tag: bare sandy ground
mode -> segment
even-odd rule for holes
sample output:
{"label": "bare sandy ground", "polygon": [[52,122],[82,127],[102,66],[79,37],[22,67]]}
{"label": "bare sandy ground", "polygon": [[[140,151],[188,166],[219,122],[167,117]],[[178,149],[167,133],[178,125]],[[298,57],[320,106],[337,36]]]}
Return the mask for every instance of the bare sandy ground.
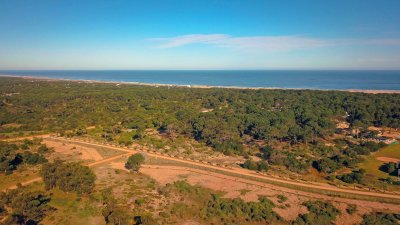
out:
{"label": "bare sandy ground", "polygon": [[[249,177],[262,179],[274,182],[278,182],[301,187],[305,188],[316,189],[327,191],[341,192],[349,194],[363,195],[367,196],[380,197],[387,198],[400,199],[400,196],[396,193],[382,193],[356,189],[346,188],[341,188],[322,183],[312,182],[302,182],[298,180],[291,180],[283,179],[279,177],[272,176],[268,176],[251,171],[246,169],[238,168],[226,168],[218,166],[211,165],[200,162],[196,162],[160,154],[161,153],[152,153],[148,152],[144,154],[154,157],[184,163],[207,168],[215,169],[222,172],[226,172],[233,173],[239,175],[244,175]],[[89,143],[85,141],[78,140],[74,140],[70,143],[81,143],[94,146],[105,147],[130,153],[136,153],[139,151],[132,150],[127,148],[117,147],[102,144],[98,143]],[[62,139],[61,137],[56,139]],[[280,187],[277,184],[276,187]]]}
{"label": "bare sandy ground", "polygon": [[[358,210],[357,215],[348,216],[344,210],[337,224],[351,224],[359,222],[363,214],[368,213],[374,210],[400,212],[400,205],[342,198],[307,192],[251,180],[224,175],[220,173],[209,172],[204,170],[176,166],[144,165],[141,172],[150,176],[162,184],[178,180],[185,179],[192,184],[197,184],[214,190],[226,192],[226,197],[240,197],[247,201],[252,201],[257,199],[259,195],[265,195],[278,205],[276,196],[283,193],[288,199],[286,203],[291,206],[286,209],[275,208],[276,212],[280,214],[284,219],[291,220],[296,218],[298,214],[304,213],[306,209],[300,204],[310,199],[319,199],[332,202],[339,208],[345,209],[348,204],[354,204],[358,206]],[[169,157],[154,153],[146,153],[148,155],[170,160],[203,166],[234,173],[238,173],[255,177],[272,180],[278,180],[285,183],[297,183],[297,185],[329,190],[333,190],[340,189],[332,187],[327,187],[317,184],[299,183],[295,181],[284,180],[257,174],[251,171],[236,168],[232,169],[218,167],[191,161]],[[125,148],[107,146],[100,144],[88,143],[83,141],[73,140],[70,145],[78,145],[81,143],[95,147],[105,147],[123,151],[125,154],[112,157],[89,164],[89,166],[94,166],[103,163],[112,163],[112,168],[124,169],[124,163],[120,161],[119,163],[113,161],[121,157],[129,155],[138,152],[133,150]],[[359,191],[360,190],[345,189],[344,192],[350,193],[367,193],[371,195],[384,197],[389,196],[397,197],[396,195],[388,194]],[[47,140],[50,143],[55,142],[62,145],[62,142]]]}
{"label": "bare sandy ground", "polygon": [[[230,198],[234,198],[239,197],[246,201],[257,201],[260,195],[269,196],[274,203],[277,203],[277,195],[283,193],[279,191],[263,189],[263,187],[241,181],[241,179],[233,179],[227,176],[218,174],[205,172],[200,170],[194,170],[181,167],[165,166],[157,166],[143,165],[140,172],[149,176],[162,185],[184,179],[189,183],[193,185],[197,185],[226,193],[223,197]],[[284,203],[292,206],[288,209],[275,208],[275,211],[284,218],[288,220],[295,220],[299,213],[303,213],[307,212],[306,208],[299,202],[299,198],[295,197],[296,198],[290,198]],[[111,166],[116,169],[126,170],[123,163],[119,162],[112,162]],[[244,194],[241,194],[242,190]]]}
{"label": "bare sandy ground", "polygon": [[[178,180],[185,179],[190,183],[196,185],[200,185],[214,190],[226,192],[226,197],[240,197],[247,201],[252,201],[257,199],[259,195],[263,195],[269,198],[279,206],[283,206],[278,203],[277,198],[277,194],[283,194],[289,199],[283,204],[288,204],[287,208],[282,208],[276,207],[274,210],[280,215],[287,220],[294,220],[298,215],[307,211],[301,204],[305,201],[312,199],[318,199],[332,202],[337,208],[341,209],[342,213],[337,220],[336,224],[355,224],[360,222],[362,215],[374,211],[383,211],[400,212],[400,205],[361,200],[349,199],[318,194],[282,187],[261,182],[224,175],[219,173],[210,172],[202,170],[177,166],[144,165],[140,172],[148,175],[162,184]],[[117,169],[124,169],[124,162],[113,162],[121,157],[126,157],[131,154],[138,152],[136,151],[124,148],[106,146],[109,148],[120,150],[127,153],[94,162],[88,165],[93,166],[105,163],[112,163],[111,166]],[[202,163],[193,162],[169,157],[151,153],[145,153],[147,154],[161,158],[179,161],[187,162],[191,164],[200,164]],[[357,213],[352,215],[348,215],[345,210],[349,204],[353,204],[357,205]],[[250,175],[251,171],[243,171],[240,169],[230,169],[218,168],[221,170],[225,170],[237,173],[241,172]],[[362,193],[357,190],[345,189],[349,193]],[[35,181],[40,181],[40,178],[23,183],[24,185]],[[388,194],[374,193],[369,194],[386,196]],[[81,143],[90,144],[86,142],[74,140],[77,144]],[[94,146],[105,146],[101,144],[89,143]],[[316,184],[308,184],[306,185],[315,188]],[[319,189],[323,189],[328,188],[317,185]],[[282,180],[282,182],[289,183],[293,183],[290,181]],[[202,166],[214,168],[214,166],[206,165]],[[251,174],[253,176],[260,176],[255,174]]]}
{"label": "bare sandy ground", "polygon": [[95,148],[86,147],[81,145],[71,144],[63,142],[54,141],[47,139],[43,141],[48,147],[53,148],[54,148],[55,152],[65,154],[77,153],[79,154],[81,159],[84,160],[88,160],[99,161],[103,159],[103,157],[98,152]]}
{"label": "bare sandy ground", "polygon": [[[290,205],[286,208],[275,207],[274,211],[287,220],[295,220],[299,214],[307,212],[307,209],[300,204],[311,199],[321,199],[326,201],[330,201],[339,209],[341,209],[342,213],[337,220],[337,224],[355,224],[361,222],[362,215],[370,212],[376,210],[380,211],[384,210],[400,212],[400,205],[365,201],[332,197],[318,194],[308,193],[271,185],[259,182],[244,179],[232,177],[220,174],[196,169],[173,166],[149,165],[143,165],[140,171],[154,179],[162,185],[183,179],[193,185],[199,185],[217,191],[221,191],[225,193],[224,197],[231,198],[239,197],[246,201],[256,201],[260,195],[266,196],[278,206]],[[350,203],[357,205],[358,211],[356,214],[350,215],[346,213],[346,209]],[[114,162],[110,165],[116,169],[125,169],[123,162]],[[284,195],[289,199],[285,202],[280,204],[277,197],[280,193]]]}
{"label": "bare sandy ground", "polygon": [[369,129],[367,130],[375,131],[379,131],[381,132],[381,136],[389,137],[391,138],[398,139],[400,136],[400,130],[398,129],[391,128],[387,127],[378,127],[371,126],[367,128]]}
{"label": "bare sandy ground", "polygon": [[400,161],[400,159],[387,157],[377,157],[377,160],[384,162],[392,162],[396,163]]}

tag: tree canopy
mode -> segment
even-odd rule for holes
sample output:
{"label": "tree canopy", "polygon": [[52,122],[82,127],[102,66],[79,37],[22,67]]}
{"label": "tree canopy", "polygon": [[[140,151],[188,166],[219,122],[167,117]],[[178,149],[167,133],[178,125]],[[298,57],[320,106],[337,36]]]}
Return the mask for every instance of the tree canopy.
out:
{"label": "tree canopy", "polygon": [[90,193],[94,190],[96,176],[90,168],[77,163],[72,162],[68,163],[61,161],[56,161],[53,163],[48,163],[43,165],[41,172],[46,189],[58,188],[63,191],[70,192],[76,192],[80,194],[85,193]]}
{"label": "tree canopy", "polygon": [[143,155],[139,153],[129,156],[127,162],[125,164],[125,168],[129,170],[137,172],[138,171],[139,171],[141,165],[144,161],[145,159]]}

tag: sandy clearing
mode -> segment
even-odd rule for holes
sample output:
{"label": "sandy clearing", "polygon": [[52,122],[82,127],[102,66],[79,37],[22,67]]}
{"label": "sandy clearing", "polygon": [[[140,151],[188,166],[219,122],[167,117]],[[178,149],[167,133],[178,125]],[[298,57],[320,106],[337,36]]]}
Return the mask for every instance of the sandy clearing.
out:
{"label": "sandy clearing", "polygon": [[383,162],[393,162],[395,163],[400,162],[400,159],[387,157],[377,157],[376,159]]}
{"label": "sandy clearing", "polygon": [[346,129],[350,127],[349,123],[345,122],[339,122],[338,124],[337,122],[336,128],[342,129]]}
{"label": "sandy clearing", "polygon": [[94,148],[87,147],[70,143],[61,142],[57,141],[53,141],[47,139],[42,142],[45,144],[49,147],[54,149],[57,153],[67,154],[74,153],[79,153],[82,160],[90,160],[99,161],[103,159],[102,155],[98,153],[98,151]]}
{"label": "sandy clearing", "polygon": [[81,150],[82,154],[82,159],[87,160],[91,160],[98,161],[103,159],[103,157],[98,153],[96,149],[92,148],[84,148]]}
{"label": "sandy clearing", "polygon": [[[187,179],[189,183],[202,185],[211,189],[220,190],[227,192],[227,196],[235,197],[240,195],[240,189],[252,190],[242,196],[246,201],[256,200],[258,195],[263,195],[268,196],[275,202],[274,198],[276,194],[283,194],[288,197],[288,202],[291,206],[290,211],[275,209],[281,216],[289,220],[294,218],[299,213],[304,213],[305,208],[301,208],[301,203],[309,199],[319,199],[332,202],[336,204],[340,203],[347,204],[354,204],[358,206],[360,212],[369,212],[373,210],[400,212],[400,205],[343,198],[329,196],[321,194],[316,194],[304,191],[299,191],[292,189],[279,186],[237,177],[225,175],[217,172],[209,172],[201,169],[197,169],[175,166],[154,166],[144,165],[142,171],[144,173],[151,171],[150,177],[158,178],[162,182],[170,182],[179,179]],[[105,147],[122,151],[127,153],[121,155],[108,158],[99,162],[93,162],[90,166],[113,161],[120,157],[126,156],[138,152],[130,149],[118,147],[111,147],[106,145],[89,143],[75,140],[70,143],[81,143],[96,146]],[[234,169],[222,168],[170,157],[152,153],[145,153],[145,154],[165,159],[188,163],[230,172],[235,173],[241,173],[241,169]],[[242,173],[255,177],[265,177],[265,179],[277,179],[256,174],[247,170]],[[112,163],[116,168],[123,169],[123,163]],[[321,186],[312,184],[308,184],[308,186],[321,189],[326,188]],[[360,192],[361,191],[344,189],[345,193]],[[384,196],[397,196],[390,194],[372,193]],[[293,183],[294,181],[280,180],[285,183],[289,182]],[[169,174],[171,170],[174,174]],[[212,181],[209,179],[217,179]],[[295,206],[299,206],[296,210]],[[225,189],[221,188],[223,185]]]}
{"label": "sandy clearing", "polygon": [[[199,185],[217,191],[222,191],[226,193],[224,197],[232,198],[239,197],[246,201],[256,201],[260,195],[266,196],[277,205],[282,205],[289,204],[290,207],[283,209],[277,207],[273,210],[287,220],[292,220],[296,219],[298,215],[307,212],[306,208],[300,204],[306,201],[319,199],[331,202],[343,211],[338,220],[338,224],[353,224],[361,219],[361,215],[376,210],[380,211],[385,210],[396,212],[400,212],[400,205],[349,199],[334,197],[324,195],[309,193],[271,185],[260,182],[252,181],[240,178],[236,178],[216,173],[189,168],[173,166],[149,165],[143,165],[140,172],[151,177],[161,184],[171,183],[175,181],[184,179],[189,183],[193,185]],[[358,209],[357,215],[348,215],[345,210],[349,204],[356,204]],[[281,194],[286,196],[288,200],[282,204],[278,204],[276,195]],[[115,168],[123,169],[123,163],[112,163]],[[241,195],[240,190],[247,190],[247,193]]]}
{"label": "sandy clearing", "polygon": [[[204,172],[200,170],[193,170],[182,167],[165,166],[143,165],[139,172],[149,176],[157,181],[160,185],[164,185],[168,183],[172,183],[176,181],[185,179],[190,185],[197,185],[211,189],[215,191],[221,191],[225,193],[224,197],[229,198],[234,198],[239,197],[246,201],[257,201],[260,195],[267,196],[276,204],[278,205],[276,195],[283,193],[275,190],[266,189],[262,187],[246,183],[245,183],[239,179],[230,179],[230,177],[209,172]],[[299,198],[295,195],[290,195],[284,204],[290,204],[290,207],[286,209],[282,209],[277,207],[273,210],[276,212],[286,220],[295,220],[300,213],[306,213],[307,211],[305,207],[300,204],[306,199],[302,198]],[[111,168],[125,170],[123,162],[111,162]],[[249,190],[246,194],[242,195],[240,190]]]}
{"label": "sandy clearing", "polygon": [[341,211],[341,214],[337,216],[336,223],[336,225],[340,225],[357,224],[361,224],[362,220],[362,215],[367,214],[369,214],[372,210],[365,207],[357,206],[357,211],[351,215],[347,213],[346,209],[348,208],[348,205],[343,203],[335,203],[334,206]]}
{"label": "sandy clearing", "polygon": [[[277,177],[260,174],[254,172],[246,169],[238,168],[225,168],[217,166],[214,166],[198,162],[189,161],[185,159],[181,159],[168,156],[162,155],[158,153],[152,153],[148,152],[144,154],[151,156],[169,160],[203,167],[204,168],[209,168],[217,170],[221,172],[226,172],[233,173],[239,175],[244,175],[249,177],[287,184],[305,188],[316,189],[327,191],[339,192],[344,193],[350,194],[370,196],[396,199],[400,199],[400,196],[394,193],[383,193],[367,191],[355,189],[345,188],[341,188],[320,183],[313,182],[305,183],[300,181],[294,180],[288,180]],[[70,143],[81,143],[94,146],[105,147],[118,150],[133,153],[138,152],[131,149],[113,146],[96,143],[90,143],[85,141],[77,140],[71,140]],[[274,184],[274,188],[275,187],[281,188],[279,184]],[[66,140],[62,138],[55,138],[58,139]]]}

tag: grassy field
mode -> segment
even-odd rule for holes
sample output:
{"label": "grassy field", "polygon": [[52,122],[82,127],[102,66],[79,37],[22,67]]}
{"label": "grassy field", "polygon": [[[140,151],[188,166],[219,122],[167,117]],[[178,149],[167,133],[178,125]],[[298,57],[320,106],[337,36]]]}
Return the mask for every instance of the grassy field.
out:
{"label": "grassy field", "polygon": [[384,157],[395,158],[400,159],[400,144],[396,143],[397,144],[392,144],[388,146],[383,148],[377,152],[370,155],[370,156],[366,157],[365,161],[360,164],[360,168],[362,168],[366,170],[367,174],[373,175],[377,178],[387,178],[388,174],[384,172],[379,170],[379,167],[385,163],[376,159],[379,157]]}

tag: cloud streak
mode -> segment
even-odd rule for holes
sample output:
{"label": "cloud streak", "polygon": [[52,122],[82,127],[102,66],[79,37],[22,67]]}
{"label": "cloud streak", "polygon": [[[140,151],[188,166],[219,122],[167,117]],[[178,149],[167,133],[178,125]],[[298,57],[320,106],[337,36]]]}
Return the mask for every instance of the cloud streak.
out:
{"label": "cloud streak", "polygon": [[214,47],[229,48],[250,51],[275,52],[284,52],[333,46],[350,45],[400,45],[400,39],[327,39],[315,38],[300,36],[253,36],[235,37],[225,34],[191,34],[189,35],[185,35],[167,38],[152,38],[148,40],[159,42],[161,43],[154,47],[164,49],[173,48],[197,44],[209,45]]}

